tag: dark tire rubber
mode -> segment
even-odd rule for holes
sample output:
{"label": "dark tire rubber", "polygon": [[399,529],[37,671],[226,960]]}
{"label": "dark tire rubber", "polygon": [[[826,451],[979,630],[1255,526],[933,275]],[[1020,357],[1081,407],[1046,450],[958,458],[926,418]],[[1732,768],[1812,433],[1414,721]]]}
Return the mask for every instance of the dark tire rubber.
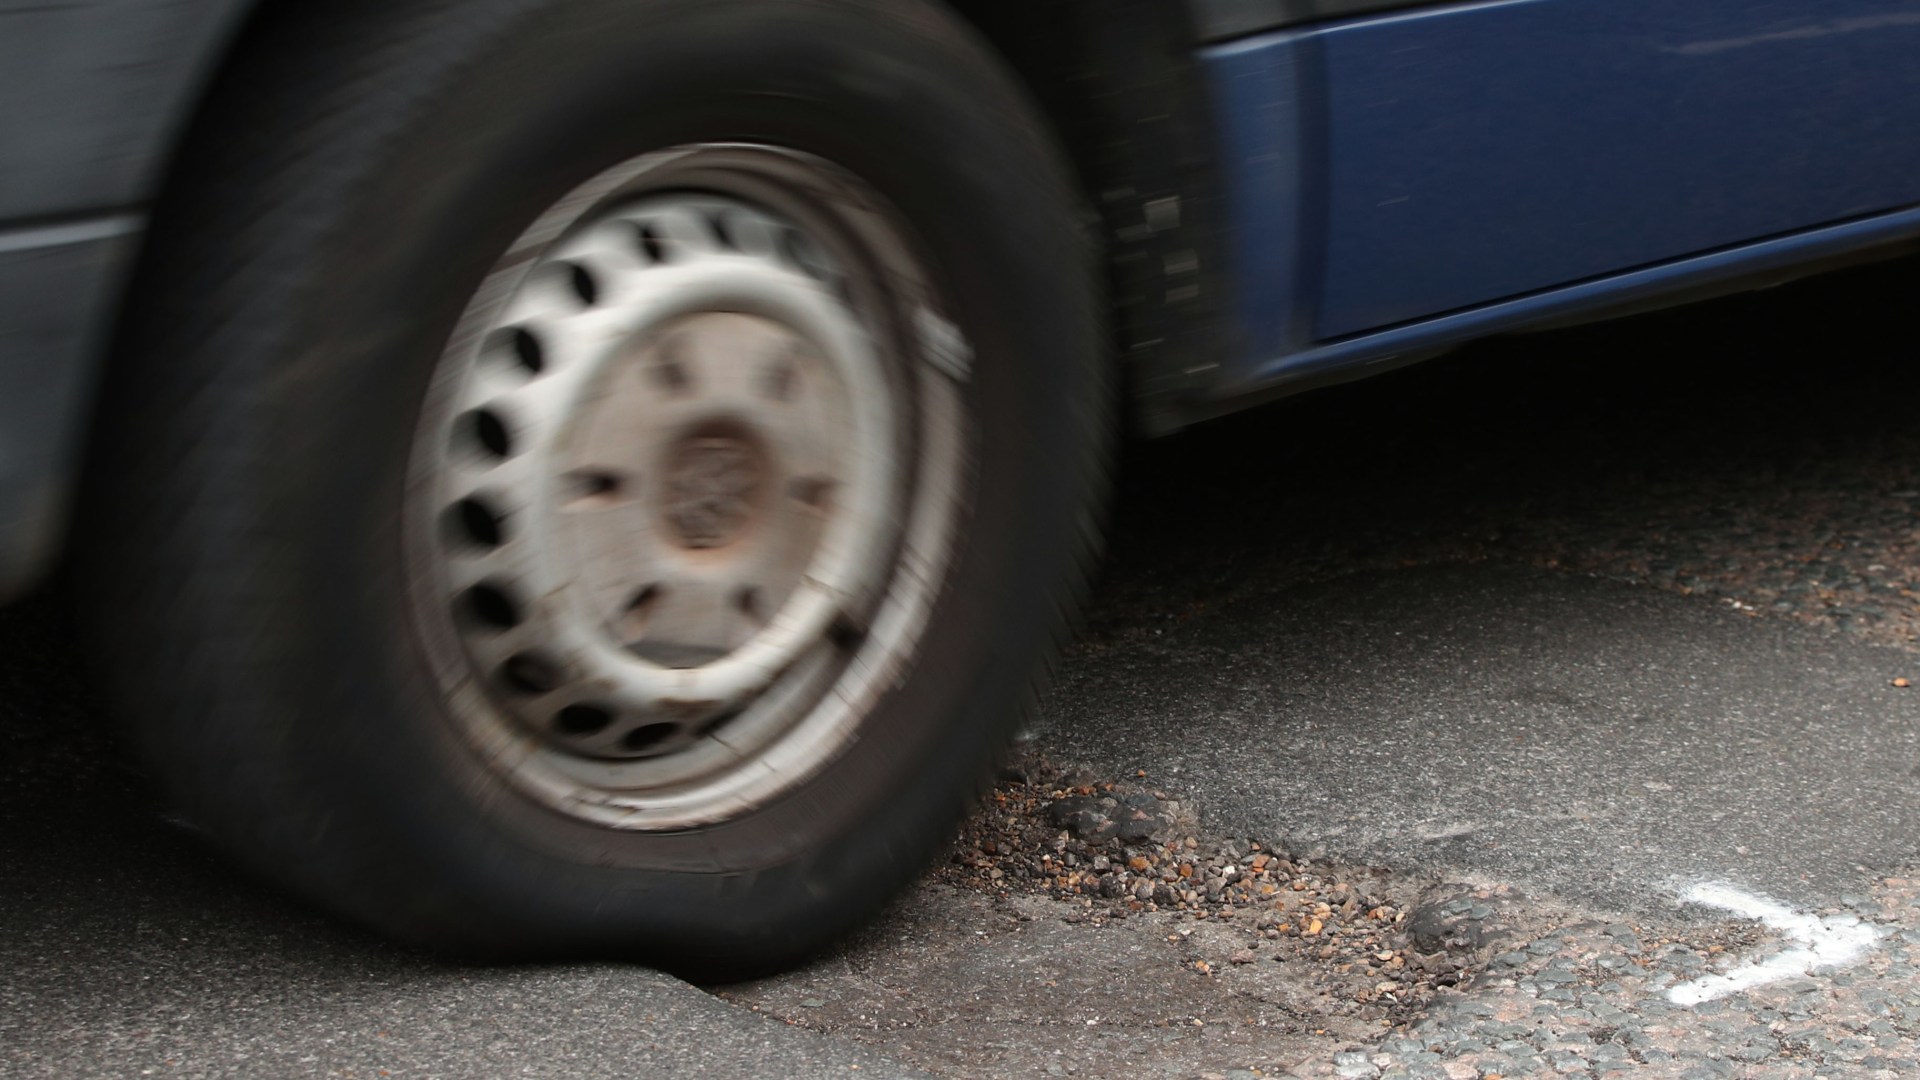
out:
{"label": "dark tire rubber", "polygon": [[[267,6],[213,86],[157,208],[104,391],[82,514],[78,581],[118,709],[179,809],[246,863],[330,909],[408,942],[471,959],[627,955],[716,979],[792,964],[859,923],[918,873],[964,812],[1011,733],[1091,556],[1109,442],[1108,366],[1092,250],[1066,166],[1014,78],[970,29],[932,2],[900,0],[351,0]],[[599,828],[533,803],[491,772],[456,734],[410,629],[400,533],[408,453],[429,375],[464,304],[513,237],[572,186],[617,162],[672,144],[736,140],[790,146],[839,164],[889,199],[909,225],[977,356],[966,405],[974,431],[963,532],[909,675],[871,712],[851,748],[803,786],[744,816],[698,830],[646,834]]]}

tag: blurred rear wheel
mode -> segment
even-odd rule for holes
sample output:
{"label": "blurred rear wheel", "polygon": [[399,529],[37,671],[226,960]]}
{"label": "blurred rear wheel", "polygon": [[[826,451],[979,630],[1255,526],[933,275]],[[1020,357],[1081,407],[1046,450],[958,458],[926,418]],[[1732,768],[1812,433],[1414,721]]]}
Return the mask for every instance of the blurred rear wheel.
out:
{"label": "blurred rear wheel", "polygon": [[1105,373],[1088,254],[1060,159],[1006,72],[967,31],[930,4],[745,0],[515,0],[451,5],[367,3],[268,16],[219,85],[160,209],[112,374],[89,494],[84,577],[122,708],[174,797],[225,846],[308,896],[403,939],[469,955],[636,954],[714,976],[790,963],[859,921],[916,872],[950,830],[1008,735],[1089,554],[1106,450]]}

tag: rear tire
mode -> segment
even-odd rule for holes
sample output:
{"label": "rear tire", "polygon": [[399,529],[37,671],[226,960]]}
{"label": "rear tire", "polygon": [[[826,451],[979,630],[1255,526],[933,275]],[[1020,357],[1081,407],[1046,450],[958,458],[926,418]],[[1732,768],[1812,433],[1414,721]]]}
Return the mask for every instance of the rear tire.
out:
{"label": "rear tire", "polygon": [[[82,526],[82,587],[120,711],[181,810],[240,858],[326,906],[406,941],[470,957],[627,954],[717,978],[791,964],[858,923],[915,874],[950,831],[1007,739],[1091,554],[1109,432],[1101,314],[1077,199],[1044,127],[1001,63],[955,18],[921,0],[364,0],[268,9],[217,83],[158,209],[106,389]],[[701,578],[746,540],[759,471],[712,480],[749,458],[776,474],[788,452],[829,460],[865,429],[888,448],[858,540],[868,552],[809,639],[769,663],[816,676],[730,683],[711,674],[788,623],[826,556],[800,542],[769,596],[731,591],[748,618],[737,631],[634,629],[585,649],[560,647],[598,632],[544,597],[606,593],[584,557],[528,554],[529,578],[496,578],[513,618],[472,633],[460,613],[472,566],[501,567],[516,536],[559,537],[551,476],[475,501],[441,451],[449,425],[472,422],[444,390],[520,308],[497,287],[577,258],[570,244],[654,209],[716,206],[769,236],[818,229],[846,281],[817,271],[823,260],[749,240],[704,247],[717,274],[767,284],[797,330],[819,360],[848,420],[766,437],[754,408],[644,450],[647,469],[692,444],[701,490],[649,474],[634,492],[682,491],[631,520],[666,536],[651,563]],[[502,412],[520,445],[576,446],[590,429],[643,441],[689,413],[538,412],[560,395],[525,394]],[[635,283],[569,300],[628,314],[686,287],[650,249],[618,256]],[[663,325],[620,313],[609,347],[580,353],[610,380],[660,343]],[[690,758],[776,692],[800,704],[732,739],[735,762]],[[604,531],[586,546],[610,551],[615,585],[637,540]],[[742,695],[692,703],[650,689],[676,680]],[[444,550],[446,522],[491,563]],[[724,289],[688,310],[740,311]],[[703,169],[658,170],[689,147]],[[727,315],[717,341],[755,340]],[[916,478],[939,478],[935,517]],[[514,379],[559,378],[537,360]],[[554,667],[514,669],[530,648]],[[827,534],[847,505],[823,503]],[[677,625],[712,625],[697,606]]]}

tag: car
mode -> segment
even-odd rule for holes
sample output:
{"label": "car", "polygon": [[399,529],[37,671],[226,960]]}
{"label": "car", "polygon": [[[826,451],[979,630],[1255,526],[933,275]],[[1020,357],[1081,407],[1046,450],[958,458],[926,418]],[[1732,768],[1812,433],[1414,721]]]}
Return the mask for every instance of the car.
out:
{"label": "car", "polygon": [[177,812],[238,859],[315,903],[403,941],[471,959],[629,955],[715,979],[796,962],[860,923],[923,869],[978,792],[1019,722],[1094,560],[1116,439],[1167,433],[1236,409],[1420,360],[1470,340],[1676,304],[1911,250],[1920,222],[1920,0],[1041,0],[92,0],[0,8],[0,594],[19,595],[62,567],[115,711]]}

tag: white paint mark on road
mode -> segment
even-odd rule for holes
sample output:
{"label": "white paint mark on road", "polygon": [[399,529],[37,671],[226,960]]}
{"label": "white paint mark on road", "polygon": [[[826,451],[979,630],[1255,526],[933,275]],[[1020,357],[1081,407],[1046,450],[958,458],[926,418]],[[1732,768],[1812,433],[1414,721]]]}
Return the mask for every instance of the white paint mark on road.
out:
{"label": "white paint mark on road", "polygon": [[1883,931],[1852,916],[1820,917],[1792,910],[1784,905],[1725,884],[1705,883],[1693,886],[1680,897],[1686,902],[1718,908],[1757,921],[1798,943],[1772,956],[1742,963],[1721,974],[1710,975],[1674,986],[1668,992],[1669,1000],[1680,1005],[1693,1005],[1791,977],[1803,975],[1817,968],[1840,967],[1856,962],[1874,948]]}

